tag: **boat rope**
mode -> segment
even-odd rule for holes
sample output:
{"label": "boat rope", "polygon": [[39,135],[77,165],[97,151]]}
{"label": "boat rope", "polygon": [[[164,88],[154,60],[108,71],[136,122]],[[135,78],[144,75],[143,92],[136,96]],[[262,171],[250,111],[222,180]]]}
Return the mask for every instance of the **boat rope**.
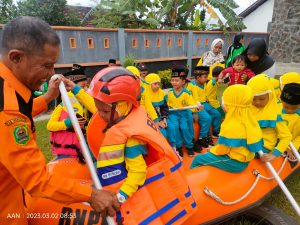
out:
{"label": "boat rope", "polygon": [[[204,193],[212,198],[218,202],[223,205],[232,205],[240,202],[250,195],[251,192],[253,191],[257,184],[260,179],[269,180],[275,179],[273,178],[275,177],[270,177],[268,178],[260,174],[260,172],[256,169],[252,172],[256,177],[256,178],[254,182],[250,188],[243,196],[238,199],[234,201],[228,202],[223,200],[207,187],[204,188]],[[280,174],[282,171],[288,159],[286,156],[280,168],[277,173]]]}
{"label": "boat rope", "polygon": [[[285,157],[283,162],[280,168],[277,173],[279,175],[282,171],[285,165],[288,160],[288,157]],[[260,174],[261,173],[257,170],[253,171],[259,173],[260,178],[264,179],[265,180],[272,180],[275,178],[273,177],[266,177]]]}
{"label": "boat rope", "polygon": [[283,157],[287,157],[290,162],[298,162],[297,158],[293,159],[289,158],[287,154],[282,154]]}

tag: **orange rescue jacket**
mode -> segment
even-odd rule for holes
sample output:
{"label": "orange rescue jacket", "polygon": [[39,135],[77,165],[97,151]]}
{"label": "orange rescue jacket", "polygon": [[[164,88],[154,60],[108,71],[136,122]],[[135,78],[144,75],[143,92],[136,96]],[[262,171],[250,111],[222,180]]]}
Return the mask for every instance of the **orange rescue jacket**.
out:
{"label": "orange rescue jacket", "polygon": [[24,206],[23,189],[31,195],[35,197],[45,197],[65,203],[81,202],[88,201],[91,195],[92,189],[90,186],[79,185],[73,180],[63,178],[58,174],[49,174],[46,168],[45,159],[42,153],[36,144],[35,128],[32,117],[47,109],[47,104],[43,96],[33,99],[32,92],[14,76],[14,74],[4,64],[0,63],[0,127],[1,133],[0,144],[1,148],[0,153],[0,224],[10,225],[27,225],[27,215]]}
{"label": "orange rescue jacket", "polygon": [[[196,204],[192,196],[186,180],[181,161],[178,158],[167,141],[159,131],[159,130],[147,114],[141,106],[133,109],[131,113],[123,120],[114,125],[108,130],[100,146],[122,145],[126,143],[128,138],[132,137],[143,141],[147,143],[148,154],[144,156],[147,166],[147,177],[144,185],[137,190],[137,192],[124,203],[121,208],[121,213],[124,218],[124,224],[132,225],[137,224],[180,224],[195,212],[196,208]],[[123,181],[107,186],[106,188],[116,190],[117,192]],[[108,160],[99,152],[98,160],[104,159]],[[89,131],[88,134],[100,132],[93,132]]]}

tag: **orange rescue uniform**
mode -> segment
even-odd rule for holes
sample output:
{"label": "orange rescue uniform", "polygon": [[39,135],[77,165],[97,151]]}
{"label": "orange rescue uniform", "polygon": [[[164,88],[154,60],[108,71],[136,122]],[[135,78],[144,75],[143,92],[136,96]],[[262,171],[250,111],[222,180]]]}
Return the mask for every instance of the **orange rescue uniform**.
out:
{"label": "orange rescue uniform", "polygon": [[46,163],[43,155],[36,143],[36,138],[35,129],[32,117],[47,109],[47,104],[43,96],[33,99],[32,91],[19,81],[14,75],[4,64],[0,63],[0,128],[1,132],[0,145],[1,146],[0,155],[0,224],[10,225],[26,225],[27,222],[24,205],[24,198],[23,189],[34,197],[44,197],[67,204],[77,202],[84,202],[89,200],[92,191],[91,187],[84,185],[78,185],[78,182],[68,179],[63,178],[57,174],[49,174],[46,169]]}

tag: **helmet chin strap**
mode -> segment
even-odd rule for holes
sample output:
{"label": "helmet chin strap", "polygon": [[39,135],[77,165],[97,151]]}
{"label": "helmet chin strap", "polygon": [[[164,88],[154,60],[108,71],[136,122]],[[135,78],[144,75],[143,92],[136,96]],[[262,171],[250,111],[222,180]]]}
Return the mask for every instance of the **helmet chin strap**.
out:
{"label": "helmet chin strap", "polygon": [[115,102],[111,104],[111,108],[112,106],[111,111],[110,120],[109,122],[103,131],[103,133],[104,133],[110,128],[117,123],[124,119],[125,119],[128,114],[126,115],[121,116],[114,120],[114,116],[116,111],[117,103],[118,102]]}

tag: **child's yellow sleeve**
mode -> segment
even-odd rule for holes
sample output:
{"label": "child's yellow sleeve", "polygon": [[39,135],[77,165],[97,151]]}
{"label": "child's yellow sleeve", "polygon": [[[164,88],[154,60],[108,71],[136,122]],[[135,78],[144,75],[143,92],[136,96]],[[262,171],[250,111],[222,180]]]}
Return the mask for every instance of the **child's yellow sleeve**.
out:
{"label": "child's yellow sleeve", "polygon": [[147,149],[145,142],[142,141],[134,138],[129,138],[126,144],[125,149],[125,160],[126,168],[128,172],[127,177],[121,186],[119,193],[123,195],[126,199],[127,198],[131,196],[137,191],[138,187],[144,184],[146,178],[147,166],[143,156],[146,153]]}
{"label": "child's yellow sleeve", "polygon": [[295,123],[294,128],[292,132],[292,142],[297,150],[299,150],[300,146],[300,117],[298,117],[297,121]]}
{"label": "child's yellow sleeve", "polygon": [[205,88],[206,96],[207,94],[207,99],[210,105],[217,109],[218,108],[220,107],[220,103],[218,99],[217,98],[217,92],[219,84],[218,84],[216,80],[212,79],[207,84]]}
{"label": "child's yellow sleeve", "polygon": [[275,148],[272,152],[274,155],[279,156],[288,148],[289,144],[292,139],[292,136],[287,126],[285,121],[277,121],[276,126],[276,130],[278,141],[278,142]]}
{"label": "child's yellow sleeve", "polygon": [[75,95],[77,99],[87,110],[93,114],[97,111],[93,97],[88,94],[85,90],[76,85],[71,92]]}
{"label": "child's yellow sleeve", "polygon": [[147,112],[151,119],[156,122],[157,120],[158,122],[158,116],[154,107],[151,101],[151,98],[149,94],[147,94],[147,90],[146,88],[142,94],[141,103],[141,104]]}
{"label": "child's yellow sleeve", "polygon": [[292,140],[292,142],[297,150],[299,151],[300,145],[300,134]]}
{"label": "child's yellow sleeve", "polygon": [[65,130],[69,127],[72,126],[70,119],[66,119],[61,121],[59,121],[59,119],[61,115],[63,108],[61,105],[58,105],[54,110],[52,113],[50,118],[47,124],[47,129],[52,132],[56,131],[60,131]]}

